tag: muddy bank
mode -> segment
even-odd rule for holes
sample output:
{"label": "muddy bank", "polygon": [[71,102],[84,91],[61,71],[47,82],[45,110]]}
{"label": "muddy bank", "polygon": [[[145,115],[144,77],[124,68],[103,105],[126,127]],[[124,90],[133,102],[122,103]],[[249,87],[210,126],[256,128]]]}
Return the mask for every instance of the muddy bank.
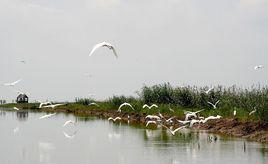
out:
{"label": "muddy bank", "polygon": [[209,130],[210,132],[239,137],[240,137],[254,141],[262,142],[264,143],[268,143],[268,123],[261,122],[241,121],[237,120],[239,119],[231,118],[225,118],[227,119],[211,120],[205,124],[203,124],[199,127],[200,129]]}
{"label": "muddy bank", "polygon": [[[234,118],[225,118],[221,119],[215,120],[210,120],[205,124],[197,124],[193,127],[194,129],[207,130],[210,132],[237,137],[241,137],[249,140],[256,141],[264,143],[268,143],[268,123],[261,122],[245,121],[240,121]],[[96,110],[98,109],[90,110],[80,110],[78,109],[74,110],[68,109],[58,108],[54,110],[48,109],[42,110],[48,112],[59,112],[72,113],[78,116],[92,116],[102,118],[107,118],[112,117],[114,118],[118,116],[121,117],[123,122],[128,122],[132,123],[145,124],[146,120],[145,118],[147,114],[145,113],[133,113],[135,112],[127,113],[123,113],[125,112],[120,113],[115,110]],[[176,127],[182,126],[175,120],[172,125]],[[166,119],[170,118],[172,116],[163,114]],[[183,120],[185,118],[174,117],[177,119]]]}

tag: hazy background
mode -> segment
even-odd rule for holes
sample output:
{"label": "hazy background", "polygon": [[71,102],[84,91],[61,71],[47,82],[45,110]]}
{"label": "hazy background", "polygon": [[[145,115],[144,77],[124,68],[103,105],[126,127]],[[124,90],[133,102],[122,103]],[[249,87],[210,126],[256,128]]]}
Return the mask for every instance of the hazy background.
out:
{"label": "hazy background", "polygon": [[[96,94],[95,98],[104,99],[114,94],[134,95],[144,84],[150,85],[168,82],[175,86],[188,85],[220,85],[229,86],[235,84],[242,87],[246,87],[256,84],[267,85],[268,81],[268,0],[262,0],[116,0],[0,0],[0,83],[12,82],[21,78],[23,79],[14,89],[28,93],[31,100],[72,100],[76,97],[88,97],[89,93]],[[106,41],[115,45],[119,56],[118,60],[113,56],[112,52],[105,48],[97,50],[92,57],[88,56],[91,49],[95,44],[102,41]],[[15,99],[17,94],[9,87],[0,86],[0,99]],[[262,64],[267,67],[258,71],[253,70],[254,66]],[[20,60],[25,60],[26,64],[21,63]],[[84,74],[91,74],[90,78]]]}

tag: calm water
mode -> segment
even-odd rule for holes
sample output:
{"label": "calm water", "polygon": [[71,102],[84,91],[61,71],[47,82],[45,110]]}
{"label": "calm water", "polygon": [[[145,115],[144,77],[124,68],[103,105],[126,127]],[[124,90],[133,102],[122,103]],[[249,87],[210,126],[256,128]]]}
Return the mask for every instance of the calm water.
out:
{"label": "calm water", "polygon": [[[48,119],[37,120],[46,113],[18,112],[13,112],[0,110],[0,126],[1,130],[0,143],[1,164],[36,164],[40,163],[57,164],[87,164],[91,163],[134,164],[144,164],[157,163],[162,164],[213,163],[217,163],[264,164],[268,164],[268,145],[265,145],[253,142],[248,142],[240,139],[228,138],[210,134],[203,132],[193,132],[185,131],[174,136],[172,136],[164,130],[150,130],[143,127],[131,126],[126,124],[114,123],[99,119],[89,118],[75,117],[71,115],[58,114]],[[70,119],[79,121],[77,127],[62,127],[63,123]],[[216,141],[208,140],[208,136],[217,137]]]}

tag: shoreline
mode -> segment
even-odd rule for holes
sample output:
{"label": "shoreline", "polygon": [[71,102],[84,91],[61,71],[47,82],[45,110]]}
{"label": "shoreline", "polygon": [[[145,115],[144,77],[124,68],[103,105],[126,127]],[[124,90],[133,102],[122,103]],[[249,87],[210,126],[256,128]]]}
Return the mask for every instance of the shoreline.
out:
{"label": "shoreline", "polygon": [[[250,141],[254,141],[264,143],[268,143],[268,123],[259,121],[242,121],[235,118],[222,118],[215,120],[210,120],[205,124],[197,124],[192,127],[192,129],[197,130],[205,130],[211,133],[234,137],[243,138]],[[86,110],[80,109],[72,110],[64,108],[57,108],[55,109],[42,109],[39,111],[48,112],[55,112],[68,113],[73,114],[77,116],[92,116],[100,118],[104,118],[106,119],[110,117],[117,117],[117,116],[121,117],[121,121],[126,122],[138,124],[146,124],[146,120],[145,118],[147,114],[146,113],[124,112],[119,113],[115,110],[106,110],[94,109]],[[176,121],[174,121],[173,125],[175,129],[181,125]],[[167,119],[173,116],[167,114],[161,114]],[[183,120],[184,118],[179,117],[175,115],[175,119]],[[155,125],[150,126],[154,127]]]}
{"label": "shoreline", "polygon": [[[210,120],[205,124],[195,124],[191,129],[198,130],[205,130],[209,132],[209,133],[213,133],[222,135],[227,136],[242,138],[246,139],[250,141],[254,141],[264,143],[268,143],[268,122],[266,122],[255,120],[251,120],[247,119],[245,120],[237,118],[231,117],[227,117],[216,120]],[[83,106],[74,107],[69,105],[65,106],[61,106],[53,109],[49,108],[45,108],[39,109],[36,104],[20,104],[20,108],[24,110],[29,110],[39,112],[57,112],[74,114],[76,116],[91,116],[106,119],[110,117],[114,118],[118,116],[121,117],[122,122],[127,122],[135,124],[141,124],[145,125],[146,123],[145,117],[149,114],[141,111],[139,112],[132,111],[124,112],[124,111],[120,113],[115,109],[90,108]],[[164,113],[163,111],[162,115],[167,119],[174,116],[174,114],[170,113]],[[175,119],[184,120],[184,115],[175,114],[175,115]],[[9,106],[13,106],[13,104],[5,105],[5,106],[1,105],[0,108],[12,108]],[[173,127],[176,128],[181,125],[176,121],[174,121]],[[156,128],[156,125],[150,125],[150,128]]]}

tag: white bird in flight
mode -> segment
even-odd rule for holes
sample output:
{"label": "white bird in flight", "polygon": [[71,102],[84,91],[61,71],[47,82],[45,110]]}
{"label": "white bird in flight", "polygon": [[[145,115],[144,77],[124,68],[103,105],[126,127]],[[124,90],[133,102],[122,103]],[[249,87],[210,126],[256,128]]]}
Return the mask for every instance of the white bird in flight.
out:
{"label": "white bird in flight", "polygon": [[169,123],[173,123],[173,119],[176,117],[174,116],[168,119],[163,118],[165,119],[165,122]]}
{"label": "white bird in flight", "polygon": [[178,122],[184,125],[190,123],[190,120],[185,121],[179,120],[177,120]]}
{"label": "white bird in flight", "polygon": [[173,135],[175,135],[176,132],[184,128],[186,127],[184,126],[180,127],[174,130],[172,130],[166,126],[165,125],[161,125],[164,127]]}
{"label": "white bird in flight", "polygon": [[118,109],[118,112],[121,112],[121,108],[124,106],[128,106],[132,108],[132,110],[135,110],[132,106],[131,104],[124,102],[126,103],[121,104]]}
{"label": "white bird in flight", "polygon": [[40,108],[44,105],[52,105],[52,103],[50,102],[43,102],[39,101],[40,103],[39,108]]}
{"label": "white bird in flight", "polygon": [[53,114],[49,114],[39,117],[39,119],[50,118],[52,116],[56,115],[56,113],[51,113]]}
{"label": "white bird in flight", "polygon": [[165,119],[161,113],[159,111],[158,115],[159,115],[161,119]]}
{"label": "white bird in flight", "polygon": [[219,119],[223,117],[219,115],[215,116],[210,116],[204,119],[205,120],[200,120],[201,123],[205,123],[210,120]]}
{"label": "white bird in flight", "polygon": [[196,120],[194,119],[190,121],[190,126],[188,127],[192,127],[194,124],[199,123],[200,123],[200,120]]}
{"label": "white bird in flight", "polygon": [[257,70],[264,68],[264,66],[262,65],[257,65],[259,66],[255,66],[254,69]]}
{"label": "white bird in flight", "polygon": [[54,109],[55,107],[64,105],[66,104],[50,104],[52,105],[43,106],[43,108],[50,108]]}
{"label": "white bird in flight", "polygon": [[114,122],[117,120],[121,120],[121,118],[119,117],[114,118],[110,117],[109,116],[108,121],[112,120]]}
{"label": "white bird in flight", "polygon": [[210,102],[206,102],[211,105],[212,105],[215,110],[217,108],[217,104],[221,101],[219,100],[214,104]]}
{"label": "white bird in flight", "polygon": [[63,125],[63,127],[64,127],[69,124],[71,124],[75,126],[76,124],[76,122],[72,120],[70,120],[66,121]]}
{"label": "white bird in flight", "polygon": [[207,94],[210,92],[210,91],[214,89],[214,87],[212,87],[207,90],[203,92]]}
{"label": "white bird in flight", "polygon": [[147,120],[146,127],[150,124],[154,124],[157,125],[157,122],[152,120],[148,121]]}
{"label": "white bird in flight", "polygon": [[117,59],[118,57],[117,53],[113,45],[109,43],[105,42],[101,42],[101,43],[96,44],[92,49],[89,56],[91,56],[98,48],[102,47],[106,47],[113,51],[113,52]]}
{"label": "white bird in flight", "polygon": [[254,110],[249,113],[249,115],[251,115],[255,113],[256,113],[257,110],[254,106]]}
{"label": "white bird in flight", "polygon": [[6,83],[2,85],[6,86],[14,86],[22,80],[23,79],[20,79],[16,81],[11,83]]}
{"label": "white bird in flight", "polygon": [[185,121],[187,121],[192,117],[196,118],[198,113],[202,112],[203,111],[205,110],[204,109],[194,112],[190,112],[188,111],[184,113],[187,113],[185,117]]}
{"label": "white bird in flight", "polygon": [[150,109],[154,107],[157,108],[159,107],[155,104],[153,104],[150,106],[146,104],[144,104],[143,107],[143,109],[146,108]]}
{"label": "white bird in flight", "polygon": [[13,107],[14,110],[20,110],[16,107]]}
{"label": "white bird in flight", "polygon": [[147,119],[153,119],[160,120],[160,117],[155,115],[148,115],[144,118]]}
{"label": "white bird in flight", "polygon": [[90,106],[95,106],[99,107],[99,105],[97,103],[93,102],[87,105]]}

